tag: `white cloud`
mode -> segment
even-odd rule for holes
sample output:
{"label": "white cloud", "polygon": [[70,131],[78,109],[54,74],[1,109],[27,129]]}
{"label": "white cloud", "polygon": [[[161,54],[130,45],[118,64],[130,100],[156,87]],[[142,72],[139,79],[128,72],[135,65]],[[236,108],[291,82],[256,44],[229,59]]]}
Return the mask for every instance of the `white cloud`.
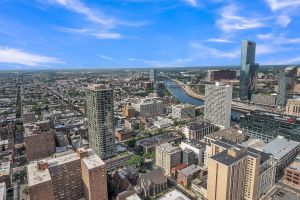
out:
{"label": "white cloud", "polygon": [[227,39],[219,38],[212,38],[205,40],[208,42],[223,43],[233,43],[233,41]]}
{"label": "white cloud", "polygon": [[192,42],[191,41],[190,46],[197,52],[193,51],[195,55],[194,55],[195,57],[208,58],[230,58],[230,59],[239,57],[241,54],[239,49],[234,50],[230,50],[222,51],[218,49],[206,46],[201,43],[197,42]]}
{"label": "white cloud", "polygon": [[300,44],[300,40],[299,36],[298,38],[291,38],[287,37],[283,34],[278,35],[274,35],[270,33],[266,34],[261,34],[257,35],[257,38],[263,40],[270,40],[268,41],[274,44],[280,45],[291,44]]}
{"label": "white cloud", "polygon": [[146,66],[158,67],[162,67],[179,66],[183,66],[188,64],[193,61],[191,58],[180,58],[168,61],[152,60],[143,59],[137,58],[130,58],[127,60],[142,63],[148,65]]}
{"label": "white cloud", "polygon": [[116,61],[114,59],[108,56],[102,55],[100,53],[99,57],[101,57],[103,59],[110,61]]}
{"label": "white cloud", "polygon": [[87,35],[92,36],[98,39],[121,39],[122,37],[122,35],[118,33],[114,32],[110,32],[105,30],[101,31],[92,29],[84,28],[80,29],[74,28],[60,28],[61,31],[69,33],[84,35]]}
{"label": "white cloud", "polygon": [[287,27],[291,22],[292,21],[290,17],[288,15],[282,14],[279,16],[278,16],[276,20],[279,25],[283,27]]}
{"label": "white cloud", "polygon": [[188,4],[193,7],[198,7],[199,6],[198,1],[199,0],[182,0],[184,1]]}
{"label": "white cloud", "polygon": [[62,63],[58,58],[35,54],[23,51],[22,49],[17,49],[13,48],[3,47],[0,46],[0,63],[4,63],[17,64],[29,66],[42,66],[53,63]]}
{"label": "white cloud", "polygon": [[[241,16],[237,13],[241,13],[239,8],[235,4],[231,4],[229,5],[224,7],[219,11],[220,13],[220,17],[217,21],[216,23],[217,27],[226,32],[228,32],[236,30],[241,30],[254,29],[258,28],[265,27],[267,26],[266,22],[269,18],[258,18],[247,16]],[[247,13],[246,11],[242,13]]]}
{"label": "white cloud", "polygon": [[287,8],[295,7],[299,7],[300,5],[300,0],[266,0],[266,2],[273,11],[281,10]]}

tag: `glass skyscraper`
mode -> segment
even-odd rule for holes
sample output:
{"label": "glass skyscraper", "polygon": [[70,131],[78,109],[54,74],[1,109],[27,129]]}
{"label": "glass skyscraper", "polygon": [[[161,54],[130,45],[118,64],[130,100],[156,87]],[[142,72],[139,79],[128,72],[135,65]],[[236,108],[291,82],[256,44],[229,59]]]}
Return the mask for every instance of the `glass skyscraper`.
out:
{"label": "glass skyscraper", "polygon": [[246,40],[242,40],[241,53],[241,59],[240,80],[240,99],[244,101],[246,100],[250,100],[252,91],[255,89],[256,83],[256,72],[259,66],[259,65],[255,63],[255,56],[256,44],[257,43]]}

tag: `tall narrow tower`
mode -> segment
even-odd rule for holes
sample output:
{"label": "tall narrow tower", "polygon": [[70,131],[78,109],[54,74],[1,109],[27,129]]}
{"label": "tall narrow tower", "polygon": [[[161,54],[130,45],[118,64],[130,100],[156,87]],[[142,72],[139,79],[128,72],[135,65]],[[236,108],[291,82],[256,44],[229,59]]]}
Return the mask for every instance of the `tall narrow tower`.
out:
{"label": "tall narrow tower", "polygon": [[102,159],[104,159],[115,155],[115,148],[114,125],[114,113],[113,94],[113,90],[109,88],[104,85],[98,85],[94,84],[87,87],[86,96],[86,102],[88,122],[89,144],[95,153]]}
{"label": "tall narrow tower", "polygon": [[241,53],[241,59],[240,80],[240,99],[243,100],[250,100],[252,91],[255,89],[256,81],[256,72],[259,66],[259,65],[255,63],[255,56],[256,44],[257,43],[246,40],[242,40]]}

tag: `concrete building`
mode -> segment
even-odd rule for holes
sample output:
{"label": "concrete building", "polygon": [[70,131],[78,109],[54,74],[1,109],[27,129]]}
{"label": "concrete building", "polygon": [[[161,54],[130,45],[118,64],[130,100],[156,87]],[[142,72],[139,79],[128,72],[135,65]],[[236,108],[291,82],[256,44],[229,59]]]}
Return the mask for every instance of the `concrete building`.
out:
{"label": "concrete building", "polygon": [[166,175],[170,175],[171,173],[171,169],[181,163],[181,149],[178,147],[172,146],[172,145],[168,143],[166,143],[156,146],[156,151],[155,162],[156,166],[157,166],[163,169],[163,170]]}
{"label": "concrete building", "polygon": [[183,148],[182,155],[182,163],[184,163],[188,165],[191,165],[195,163],[196,159],[194,153],[191,149],[187,148],[185,148],[184,150]]}
{"label": "concrete building", "polygon": [[245,136],[242,131],[234,127],[226,129],[224,129],[210,134],[205,136],[204,139],[205,143],[210,146],[211,144],[211,142],[216,141],[221,139],[219,138],[222,138],[230,141],[236,143],[240,144],[245,141]]}
{"label": "concrete building", "polygon": [[123,117],[128,118],[136,117],[136,112],[134,108],[130,105],[127,104],[123,107],[122,112]]}
{"label": "concrete building", "polygon": [[236,71],[232,70],[228,70],[224,69],[226,70],[209,70],[208,75],[208,79],[209,77],[210,81],[214,81],[227,80],[231,80],[236,78]]}
{"label": "concrete building", "polygon": [[6,200],[7,193],[7,189],[5,183],[6,182],[2,182],[1,184],[0,182],[0,200]]}
{"label": "concrete building", "polygon": [[156,121],[154,121],[154,126],[161,129],[171,127],[173,124],[173,120],[168,118],[158,117]]}
{"label": "concrete building", "polygon": [[231,112],[232,90],[232,86],[228,85],[224,86],[219,85],[219,83],[214,84],[216,85],[206,85],[205,88],[205,92],[204,113],[204,117],[205,119],[222,128],[230,128]]}
{"label": "concrete building", "polygon": [[186,104],[180,104],[178,105],[172,106],[172,118],[178,119],[181,120],[195,118],[195,107],[194,105]]}
{"label": "concrete building", "polygon": [[156,83],[157,79],[157,70],[155,69],[150,69],[149,79],[151,81],[149,82]]}
{"label": "concrete building", "polygon": [[89,144],[95,153],[102,159],[114,156],[116,153],[115,147],[114,124],[114,112],[113,93],[112,89],[108,88],[104,85],[98,85],[94,84],[87,87],[86,94],[86,101],[88,122]]}
{"label": "concrete building", "polygon": [[162,114],[163,114],[164,110],[163,102],[160,100],[153,98],[145,98],[147,99],[142,99],[140,103],[134,104],[133,106],[138,113],[139,111],[139,115],[142,117],[146,117],[155,116]]}
{"label": "concrete building", "polygon": [[53,155],[56,151],[55,140],[55,136],[53,131],[48,128],[41,128],[35,124],[31,124],[25,128],[24,141],[26,149],[26,156],[27,162],[30,162],[36,160],[45,158]]}
{"label": "concrete building", "polygon": [[277,101],[277,94],[272,94],[268,95],[262,94],[252,94],[251,97],[251,102],[255,104],[271,106],[275,106]]}
{"label": "concrete building", "polygon": [[202,142],[195,140],[183,140],[182,142],[181,140],[180,148],[183,150],[188,149],[192,150],[194,154],[194,158],[196,162],[199,166],[203,166],[204,162],[204,153],[206,148],[206,144]]}
{"label": "concrete building", "polygon": [[73,153],[59,157],[42,161],[32,163],[27,166],[28,183],[30,200],[47,200],[51,199],[64,200],[71,200],[84,198],[88,200],[108,200],[107,187],[106,171],[104,162],[90,149],[79,149],[77,153]]}
{"label": "concrete building", "polygon": [[255,63],[255,58],[256,44],[257,43],[246,40],[242,40],[241,53],[241,60],[240,81],[240,99],[244,101],[246,100],[250,100],[252,92],[255,90],[256,84],[256,75],[259,65]]}
{"label": "concrete building", "polygon": [[202,121],[200,122],[193,122],[188,124],[183,128],[183,132],[186,138],[190,140],[202,140],[204,137],[205,136],[212,133],[215,130],[215,126],[211,123],[207,121]]}
{"label": "concrete building", "polygon": [[286,114],[297,116],[300,116],[300,100],[298,99],[288,99],[286,107]]}
{"label": "concrete building", "polygon": [[192,164],[192,165],[189,166],[183,169],[178,172],[177,180],[177,184],[178,183],[186,187],[190,185],[192,180],[200,175],[200,173],[202,169],[197,165]]}
{"label": "concrete building", "polygon": [[167,193],[161,197],[157,199],[160,200],[172,200],[170,199],[175,200],[192,200],[185,195],[179,191],[175,189],[175,190],[172,191]]}
{"label": "concrete building", "polygon": [[159,97],[163,97],[165,93],[165,87],[164,82],[156,82],[154,85],[154,89],[157,96]]}
{"label": "concrete building", "polygon": [[284,182],[296,188],[300,189],[300,156],[298,156],[295,161],[288,166],[285,170],[284,177]]}
{"label": "concrete building", "polygon": [[[254,200],[258,199],[273,187],[275,183],[276,161],[272,155],[261,151],[250,148],[247,148],[223,139],[219,141],[212,142],[212,155],[208,161],[208,199],[245,199]],[[224,197],[222,195],[230,195]],[[214,184],[217,187],[213,187]]]}
{"label": "concrete building", "polygon": [[267,153],[269,153],[273,155],[277,162],[276,176],[276,180],[277,180],[282,177],[284,173],[284,169],[292,162],[293,162],[297,155],[299,154],[300,150],[300,143],[295,141],[289,140],[281,136],[280,136],[265,145],[261,150]]}
{"label": "concrete building", "polygon": [[0,165],[0,183],[4,182],[6,188],[10,188],[12,186],[11,181],[11,162],[9,161],[5,162],[2,162]]}

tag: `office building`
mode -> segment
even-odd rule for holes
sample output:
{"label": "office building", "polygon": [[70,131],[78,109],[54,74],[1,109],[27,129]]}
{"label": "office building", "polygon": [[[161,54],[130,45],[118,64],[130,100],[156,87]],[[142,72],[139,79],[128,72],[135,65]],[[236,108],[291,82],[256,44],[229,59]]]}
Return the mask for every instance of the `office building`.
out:
{"label": "office building", "polygon": [[199,122],[193,122],[188,124],[183,128],[183,132],[186,138],[190,140],[202,140],[204,137],[205,136],[214,132],[215,128],[215,126],[211,123],[208,121],[201,121]]}
{"label": "office building", "polygon": [[182,163],[184,163],[188,165],[194,164],[196,159],[194,153],[191,149],[187,148],[185,148],[184,150],[183,148],[182,155]]}
{"label": "office building", "polygon": [[288,115],[283,114],[261,111],[253,111],[240,117],[240,127],[245,135],[249,136],[250,138],[259,139],[263,140],[264,142],[268,142],[274,139],[279,135],[283,136],[286,138],[296,141],[300,141],[300,121],[295,117]]}
{"label": "office building", "polygon": [[138,103],[133,105],[133,106],[138,113],[139,111],[139,115],[142,117],[145,117],[156,116],[164,113],[164,109],[163,102],[160,100],[153,98],[145,98],[147,99],[142,99],[141,102]]}
{"label": "office building", "polygon": [[279,72],[278,79],[278,96],[276,104],[280,106],[284,106],[286,102],[286,98],[287,84],[287,79],[286,74],[284,70],[282,70]]}
{"label": "office building", "polygon": [[172,118],[173,118],[181,120],[187,119],[191,119],[195,118],[195,106],[190,104],[181,104],[173,106],[172,107]]}
{"label": "office building", "polygon": [[288,166],[285,170],[284,177],[284,182],[296,188],[300,189],[300,156],[298,156],[295,161]]}
{"label": "office building", "polygon": [[157,70],[155,69],[150,69],[150,73],[149,78],[150,82],[155,83],[156,83],[157,79]]}
{"label": "office building", "polygon": [[298,99],[288,99],[286,107],[286,114],[292,115],[294,116],[298,116],[299,118],[300,114],[300,100]]}
{"label": "office building", "polygon": [[230,128],[231,112],[232,90],[232,86],[228,85],[224,86],[221,85],[220,86],[218,82],[214,85],[206,85],[205,88],[205,92],[204,113],[204,117],[205,119],[222,128]]}
{"label": "office building", "polygon": [[104,85],[98,85],[94,84],[87,87],[86,94],[86,101],[88,122],[89,144],[95,153],[102,159],[104,159],[115,155],[115,149],[114,122],[114,112],[113,93],[112,89],[108,88]]}
{"label": "office building", "polygon": [[224,69],[225,70],[209,70],[208,73],[208,77],[210,80],[211,81],[229,80],[235,79],[236,77],[236,71],[232,70],[228,70]]}
{"label": "office building", "polygon": [[180,148],[178,147],[173,146],[169,143],[166,143],[156,146],[155,161],[156,166],[160,167],[164,171],[165,175],[170,175],[171,173],[171,169],[181,163],[181,154],[182,152]]}
{"label": "office building", "polygon": [[268,95],[264,94],[252,94],[251,97],[251,102],[255,104],[270,106],[275,106],[277,101],[277,96],[279,95],[275,94]]}
{"label": "office building", "polygon": [[[195,140],[182,140],[180,144],[180,148],[183,150],[188,149],[193,151],[195,161],[192,163],[196,163],[200,166],[203,166],[204,162],[204,155],[206,147],[206,144],[202,142]],[[185,162],[184,153],[183,151],[183,162]]]}
{"label": "office building", "polygon": [[215,151],[213,156],[209,158],[208,163],[207,195],[209,200],[225,200],[229,199],[234,200],[246,199],[249,200],[257,200],[265,193],[272,188],[275,182],[275,169],[276,163],[271,155],[251,148],[247,148],[240,145],[236,145],[228,141],[223,140],[214,142],[216,145]]}
{"label": "office building", "polygon": [[282,177],[284,173],[284,169],[296,158],[300,151],[300,143],[295,141],[289,140],[281,136],[278,136],[277,138],[268,143],[264,146],[262,147],[262,151],[273,155],[277,162],[276,175],[276,180],[277,180]]}
{"label": "office building", "polygon": [[64,200],[71,200],[84,198],[88,200],[108,200],[107,187],[107,183],[105,164],[91,149],[79,149],[77,153],[73,153],[59,157],[31,163],[27,167],[29,195],[31,200],[47,200],[51,199]]}
{"label": "office building", "polygon": [[249,100],[250,100],[252,92],[255,90],[256,84],[256,72],[259,66],[259,65],[255,63],[255,58],[256,44],[257,43],[246,40],[242,40],[241,53],[241,59],[240,80],[240,99],[244,101]]}
{"label": "office building", "polygon": [[154,89],[156,94],[157,94],[158,97],[163,97],[165,93],[165,86],[164,82],[156,82],[154,85]]}
{"label": "office building", "polygon": [[55,140],[55,136],[54,131],[50,130],[48,127],[46,128],[39,127],[37,124],[31,124],[26,127],[25,128],[24,141],[26,149],[26,156],[27,162],[29,162],[51,156],[56,152]]}

